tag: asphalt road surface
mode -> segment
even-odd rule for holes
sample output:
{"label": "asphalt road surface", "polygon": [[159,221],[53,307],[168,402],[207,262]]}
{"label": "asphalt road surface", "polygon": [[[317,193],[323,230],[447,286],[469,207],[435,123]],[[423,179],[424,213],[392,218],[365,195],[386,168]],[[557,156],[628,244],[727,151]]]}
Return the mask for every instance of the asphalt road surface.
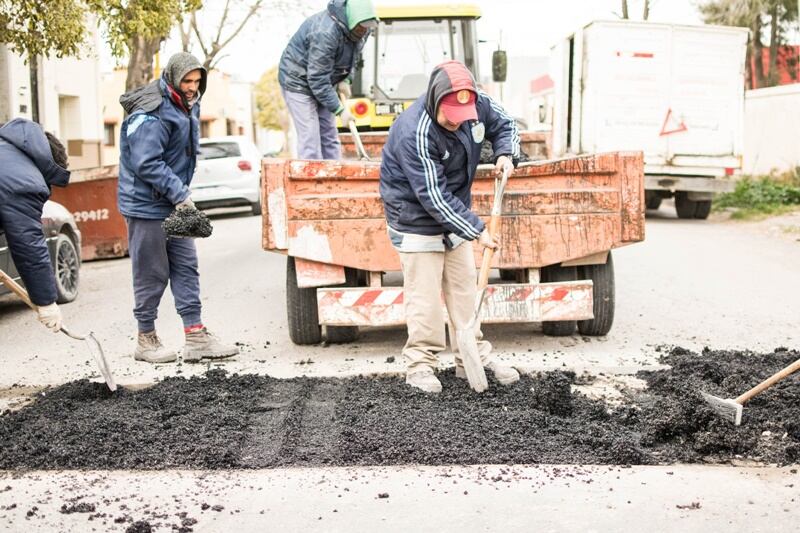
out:
{"label": "asphalt road surface", "polygon": [[[800,484],[797,468],[712,466],[604,467],[547,466],[305,469],[212,473],[185,471],[60,473],[56,472],[0,473],[0,531],[86,530],[90,513],[60,514],[60,505],[84,501],[94,503],[107,517],[95,517],[97,530],[124,530],[135,520],[146,519],[167,531],[187,517],[196,520],[194,531],[228,531],[236,524],[259,530],[311,531],[547,530],[552,531],[668,530],[697,531],[722,530],[772,531],[798,521],[797,488]],[[657,365],[657,345],[763,350],[800,345],[797,321],[800,310],[800,214],[756,223],[676,220],[669,204],[648,218],[645,242],[615,251],[617,310],[615,326],[606,338],[548,338],[534,325],[486,326],[485,331],[500,357],[523,370],[563,368],[622,375]],[[284,301],[285,257],[260,250],[260,218],[232,211],[214,216],[214,236],[198,242],[205,324],[225,341],[240,343],[242,354],[222,365],[231,372],[256,372],[280,377],[306,374],[324,376],[402,372],[400,350],[406,338],[402,328],[367,329],[355,344],[299,347],[289,341]],[[152,366],[132,360],[135,333],[129,259],[85,263],[78,301],[63,307],[66,323],[77,331],[93,330],[103,345],[120,384],[146,385],[164,377],[204,372],[208,366],[168,365]],[[0,298],[0,409],[13,406],[46,386],[97,375],[84,346],[46,331],[24,305],[8,296]],[[168,290],[161,307],[157,328],[168,347],[181,348],[183,332]],[[452,364],[452,356],[444,354],[442,366]]]}

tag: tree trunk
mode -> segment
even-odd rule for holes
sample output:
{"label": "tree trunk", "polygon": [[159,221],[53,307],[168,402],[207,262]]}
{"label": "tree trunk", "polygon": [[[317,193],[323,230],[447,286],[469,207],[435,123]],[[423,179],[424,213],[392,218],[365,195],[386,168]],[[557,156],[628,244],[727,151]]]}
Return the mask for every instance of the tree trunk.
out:
{"label": "tree trunk", "polygon": [[773,86],[778,84],[780,77],[777,66],[778,52],[781,44],[778,36],[780,20],[779,19],[778,5],[777,4],[772,7],[770,14],[771,18],[770,40],[768,73],[767,78],[767,86]]}
{"label": "tree trunk", "polygon": [[153,79],[153,60],[155,55],[158,51],[162,40],[160,37],[148,39],[141,36],[134,36],[129,42],[129,51],[130,57],[127,71],[126,88],[126,92],[138,87],[145,85]]}
{"label": "tree trunk", "polygon": [[628,7],[627,0],[621,0],[622,16],[623,19],[629,19]]}
{"label": "tree trunk", "polygon": [[644,0],[643,13],[643,20],[646,21],[648,20],[650,11],[650,1],[648,0]]}
{"label": "tree trunk", "polygon": [[755,78],[755,88],[761,88],[765,86],[766,82],[763,61],[763,45],[761,39],[762,28],[761,25],[760,17],[757,15],[753,23],[753,49]]}
{"label": "tree trunk", "polygon": [[32,54],[29,58],[29,71],[30,91],[31,113],[31,118],[33,122],[41,123],[40,121],[38,74],[39,68],[38,56]]}

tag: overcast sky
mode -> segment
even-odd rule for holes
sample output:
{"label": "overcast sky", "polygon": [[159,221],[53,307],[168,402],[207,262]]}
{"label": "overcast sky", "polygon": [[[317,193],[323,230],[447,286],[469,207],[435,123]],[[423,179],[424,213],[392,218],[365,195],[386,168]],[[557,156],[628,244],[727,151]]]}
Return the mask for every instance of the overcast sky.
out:
{"label": "overcast sky", "polygon": [[[620,0],[471,0],[482,8],[483,17],[478,21],[479,39],[491,41],[481,45],[481,63],[487,64],[502,32],[502,44],[510,56],[546,56],[555,42],[580,26],[592,20],[615,19],[620,11]],[[297,9],[290,14],[276,13],[265,9],[258,19],[252,20],[242,33],[224,50],[227,56],[219,65],[220,69],[246,81],[256,81],[264,71],[277,63],[288,40],[307,16],[325,8],[328,0],[299,0]],[[695,7],[697,0],[652,0],[650,21],[690,24],[702,23]],[[208,26],[219,20],[225,0],[205,0],[200,24]],[[427,2],[423,0],[375,0],[375,4],[431,4],[448,2]],[[629,0],[631,19],[641,19],[642,0]],[[167,56],[181,47],[176,34],[165,46],[163,55]]]}

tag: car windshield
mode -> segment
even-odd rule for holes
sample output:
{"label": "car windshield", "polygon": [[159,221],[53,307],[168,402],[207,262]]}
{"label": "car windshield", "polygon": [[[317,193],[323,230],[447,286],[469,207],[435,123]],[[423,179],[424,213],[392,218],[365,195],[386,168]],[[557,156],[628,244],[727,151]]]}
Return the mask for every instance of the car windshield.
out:
{"label": "car windshield", "polygon": [[204,143],[200,145],[200,150],[197,157],[201,160],[206,160],[241,156],[241,151],[237,142],[213,142],[211,143]]}
{"label": "car windshield", "polygon": [[375,40],[364,48],[364,79],[371,83],[375,98],[385,97],[394,100],[407,100],[417,98],[427,90],[428,79],[433,68],[444,61],[452,59],[463,61],[461,27],[458,21],[444,20],[418,20],[416,21],[392,21],[388,24],[381,24],[375,36]]}

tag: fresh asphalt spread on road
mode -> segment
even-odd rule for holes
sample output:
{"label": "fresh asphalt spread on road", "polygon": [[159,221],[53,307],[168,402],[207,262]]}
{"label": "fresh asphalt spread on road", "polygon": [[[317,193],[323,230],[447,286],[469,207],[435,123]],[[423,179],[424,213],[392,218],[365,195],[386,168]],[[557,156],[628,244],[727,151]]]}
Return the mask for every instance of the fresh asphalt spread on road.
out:
{"label": "fresh asphalt spread on road", "polygon": [[791,464],[800,461],[800,375],[781,382],[747,404],[743,426],[736,427],[716,416],[699,397],[700,390],[724,397],[734,397],[799,357],[798,352],[781,348],[766,354],[707,350],[699,355],[676,347],[661,357],[670,369],[639,373],[647,383],[646,390],[631,390],[626,401],[614,406],[572,390],[572,386],[593,378],[559,370],[526,377],[508,388],[493,382],[489,392],[476,394],[450,370],[441,373],[444,391],[436,396],[414,390],[397,377],[313,378],[274,379],[268,376],[234,375],[215,369],[198,378],[169,378],[147,389],[109,392],[104,385],[80,380],[44,392],[29,406],[0,416],[0,469],[245,469],[296,466],[530,464],[666,464],[680,462],[726,463],[738,457],[766,463]]}

